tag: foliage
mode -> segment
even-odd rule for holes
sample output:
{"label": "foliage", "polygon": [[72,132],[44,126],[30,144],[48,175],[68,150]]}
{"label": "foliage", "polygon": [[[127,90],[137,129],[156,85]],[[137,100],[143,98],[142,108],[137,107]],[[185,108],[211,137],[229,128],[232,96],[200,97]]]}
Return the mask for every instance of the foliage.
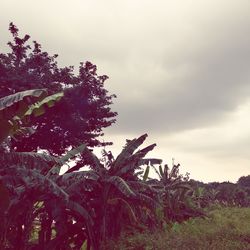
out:
{"label": "foliage", "polygon": [[[23,152],[14,152],[10,149],[5,152],[1,152],[0,159],[1,165],[0,169],[1,193],[5,199],[1,204],[1,217],[3,221],[1,228],[1,236],[2,248],[17,249],[28,249],[36,247],[46,249],[79,249],[84,243],[88,248],[100,249],[102,242],[119,237],[121,233],[133,227],[143,231],[147,228],[155,230],[159,224],[159,211],[165,208],[161,200],[163,188],[174,192],[175,188],[188,188],[183,186],[178,186],[183,181],[175,170],[173,185],[166,185],[160,181],[148,178],[149,168],[162,162],[158,159],[145,159],[146,154],[154,148],[156,144],[150,145],[142,149],[138,149],[146,139],[147,133],[128,142],[115,160],[111,152],[103,151],[103,159],[99,160],[84,144],[67,152],[67,154],[57,158],[45,153]],[[44,113],[44,107],[41,112],[35,112],[45,105],[51,106],[51,101],[58,101],[58,95],[53,95],[49,98],[45,96],[33,105],[27,104],[25,97],[37,92],[32,90],[6,97],[2,99],[2,119],[10,120],[18,115],[20,122],[25,116],[40,115]],[[64,175],[59,175],[61,166],[69,160],[80,155],[85,159],[85,165],[80,166],[89,169],[78,171],[67,171]],[[13,109],[11,117],[7,117],[6,109],[11,109],[17,102],[22,109]],[[147,166],[142,179],[140,175],[145,165]],[[172,206],[172,215],[176,208]],[[167,202],[174,202],[176,198]]]}
{"label": "foliage", "polygon": [[124,235],[117,241],[112,241],[103,248],[108,249],[117,250],[121,249],[128,250],[143,249],[147,250],[151,249],[160,250],[168,249],[183,250],[199,249],[201,250],[212,249],[229,250],[227,249],[235,250],[250,249],[250,208],[222,208],[218,207],[209,211],[207,218],[192,218],[187,221],[180,223],[174,223],[164,230],[160,230],[152,234],[148,232],[140,233],[136,232]]}
{"label": "foliage", "polygon": [[[115,159],[111,152],[103,151],[103,158],[99,160],[85,144],[79,145],[58,158],[46,153],[24,152],[16,152],[4,144],[8,137],[16,135],[6,130],[4,138],[1,143],[3,149],[0,153],[0,190],[1,194],[0,215],[2,222],[0,229],[1,233],[1,249],[10,249],[79,249],[85,245],[87,249],[99,250],[109,241],[118,239],[122,234],[131,233],[135,230],[139,232],[156,232],[160,229],[171,230],[167,233],[178,239],[178,233],[184,227],[179,223],[198,216],[206,216],[202,208],[219,199],[237,203],[243,206],[248,205],[247,192],[230,183],[214,184],[207,188],[206,184],[190,181],[188,174],[184,176],[179,173],[180,164],[173,164],[171,170],[166,164],[162,168],[160,159],[145,158],[146,154],[155,148],[156,144],[152,144],[141,149],[137,149],[146,141],[147,133],[132,140],[128,140],[121,153]],[[31,90],[17,93],[0,99],[0,109],[1,119],[13,126],[14,117],[18,122],[19,130],[24,124],[28,125],[35,115],[42,115],[50,107],[60,100],[63,94],[55,94],[48,97],[46,90]],[[161,241],[153,238],[153,245],[148,240],[138,243],[137,239],[122,244],[122,250],[131,244],[138,248],[147,245],[156,249],[164,249]],[[77,168],[73,167],[62,175],[59,174],[62,166],[79,155],[84,159],[84,164]],[[149,175],[150,169],[154,169],[159,178],[154,180]],[[190,220],[183,225],[196,223],[195,220]],[[143,239],[144,234],[140,234],[138,239]],[[199,239],[192,239],[199,244]]]}
{"label": "foliage", "polygon": [[[41,165],[45,166],[48,162],[59,162],[54,158],[43,154],[33,153],[22,153],[12,152],[9,147],[4,147],[0,155],[0,161],[1,165],[0,169],[1,199],[0,215],[2,223],[0,228],[1,244],[1,248],[12,243],[13,239],[16,242],[20,241],[20,249],[25,248],[30,230],[31,222],[26,216],[32,216],[33,205],[41,199],[40,196],[46,194],[53,195],[54,197],[63,199],[67,205],[75,210],[79,210],[78,206],[70,201],[68,195],[62,190],[52,181],[38,172],[41,168]],[[40,115],[44,113],[46,106],[51,107],[64,95],[62,93],[46,96],[46,90],[35,89],[16,93],[0,99],[0,104],[1,124],[8,124],[1,127],[1,147],[10,135],[13,137],[23,129],[23,125],[28,123],[30,117]],[[36,197],[28,197],[33,191]],[[13,246],[17,249],[17,245],[15,242]],[[23,199],[28,199],[24,204]],[[85,215],[82,209],[81,215]],[[10,239],[7,235],[11,235]]]}
{"label": "foliage", "polygon": [[204,183],[191,180],[190,183],[195,191],[194,194],[195,199],[200,202],[200,206],[204,208],[212,204],[217,204],[233,206],[250,207],[250,189],[248,186],[248,177],[240,177],[237,183],[225,182],[220,183],[216,182],[206,184]]}
{"label": "foliage", "polygon": [[57,61],[57,55],[50,56],[47,52],[42,51],[40,44],[34,41],[33,46],[29,44],[30,35],[25,35],[23,38],[19,36],[19,29],[11,22],[9,28],[14,40],[8,43],[11,50],[10,53],[0,53],[0,98],[14,93],[31,89],[47,89],[49,95],[64,91],[64,99],[52,110],[48,110],[44,116],[37,116],[32,119],[32,128],[36,127],[37,132],[28,137],[23,137],[21,141],[12,140],[11,147],[15,148],[19,151],[30,151],[35,150],[39,147],[47,150],[52,154],[60,155],[70,146],[77,147],[80,143],[84,143],[91,147],[95,146],[108,144],[99,141],[98,137],[103,135],[102,130],[115,122],[116,112],[111,111],[110,106],[115,95],[109,95],[107,90],[104,87],[104,83],[109,78],[105,75],[101,76],[97,75],[97,67],[90,62],[80,63],[78,74],[76,74],[73,66],[65,67],[59,67]]}
{"label": "foliage", "polygon": [[179,222],[187,219],[191,217],[200,216],[204,215],[202,211],[199,208],[194,202],[195,200],[191,195],[193,191],[192,187],[189,183],[189,176],[188,172],[185,176],[179,174],[179,169],[180,165],[178,163],[176,166],[174,163],[171,169],[166,165],[162,168],[161,164],[158,171],[154,166],[154,170],[155,170],[160,180],[154,179],[149,180],[151,187],[157,190],[159,200],[161,204],[161,208],[157,211],[160,215],[163,224],[166,222],[179,221]]}
{"label": "foliage", "polygon": [[33,133],[33,128],[24,127],[25,123],[27,126],[29,120],[31,116],[36,117],[41,115],[45,113],[46,106],[50,107],[54,106],[55,102],[59,101],[63,95],[63,93],[57,93],[46,97],[46,89],[36,89],[35,90],[31,90],[19,92],[0,99],[0,144],[9,136],[15,139],[17,135],[28,133]]}
{"label": "foliage", "polygon": [[237,183],[240,187],[249,188],[250,188],[250,175],[246,176],[243,176],[239,178]]}

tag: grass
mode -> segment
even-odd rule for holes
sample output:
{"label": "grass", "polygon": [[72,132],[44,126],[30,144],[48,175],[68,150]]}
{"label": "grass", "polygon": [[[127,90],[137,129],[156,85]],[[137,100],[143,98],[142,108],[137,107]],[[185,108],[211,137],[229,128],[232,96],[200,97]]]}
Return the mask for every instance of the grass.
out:
{"label": "grass", "polygon": [[250,250],[250,208],[217,208],[209,211],[207,218],[197,218],[191,219],[183,223],[175,223],[165,231],[161,231],[154,233],[144,233],[121,237],[119,241],[115,242],[110,242],[108,247],[104,249],[121,250],[162,250],[166,249],[177,250],[193,250],[197,249],[202,250],[246,250]]}

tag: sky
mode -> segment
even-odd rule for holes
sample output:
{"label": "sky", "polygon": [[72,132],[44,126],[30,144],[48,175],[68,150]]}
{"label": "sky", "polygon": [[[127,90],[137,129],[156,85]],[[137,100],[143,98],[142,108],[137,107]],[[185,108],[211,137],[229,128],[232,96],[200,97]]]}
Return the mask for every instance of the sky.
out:
{"label": "sky", "polygon": [[141,1],[137,0],[76,0],[70,1],[62,0],[44,1],[24,0],[1,0],[0,5],[0,52],[8,52],[6,43],[11,39],[7,27],[11,21],[19,28],[21,35],[30,34],[31,38],[42,44],[42,48],[52,54],[59,54],[59,62],[61,66],[73,65],[77,68],[80,62],[88,60],[97,65],[99,74],[105,74],[109,76],[106,86],[110,93],[118,95],[111,108],[118,113],[116,124],[104,130],[106,140],[113,141],[114,145],[110,148],[116,156],[121,150],[127,139],[132,139],[145,133],[149,135],[145,145],[157,142],[157,147],[148,156],[162,159],[171,166],[172,160],[181,164],[180,172],[189,172],[192,178],[206,182],[217,181],[237,181],[240,176],[250,174],[250,31],[250,0],[145,0]]}

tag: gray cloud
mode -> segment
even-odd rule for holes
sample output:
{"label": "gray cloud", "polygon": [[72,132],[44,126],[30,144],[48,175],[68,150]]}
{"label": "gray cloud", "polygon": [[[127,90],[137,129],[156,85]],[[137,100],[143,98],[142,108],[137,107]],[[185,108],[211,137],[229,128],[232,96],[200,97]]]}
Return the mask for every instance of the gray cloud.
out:
{"label": "gray cloud", "polygon": [[[241,22],[225,20],[220,30],[216,32],[212,29],[202,31],[205,33],[210,32],[209,41],[202,39],[191,44],[186,41],[188,45],[184,47],[190,52],[180,56],[174,66],[171,63],[167,53],[162,55],[156,63],[155,68],[150,68],[151,64],[144,61],[141,61],[149,67],[143,72],[142,70],[138,72],[138,76],[134,80],[130,79],[133,83],[129,83],[129,93],[124,95],[124,99],[121,98],[118,104],[118,110],[120,110],[120,120],[118,130],[135,130],[143,127],[160,132],[172,132],[178,130],[187,129],[214,124],[215,120],[222,119],[229,112],[233,111],[237,108],[239,104],[244,103],[250,92],[249,72],[250,58],[250,51],[249,47],[250,37],[248,30],[249,19]],[[149,83],[148,76],[153,71],[155,71],[155,79],[150,79],[151,83]],[[166,72],[166,74],[157,78],[157,71]],[[130,124],[125,122],[130,120]]]}
{"label": "gray cloud", "polygon": [[[238,108],[246,104],[250,95],[250,35],[249,31],[250,17],[250,2],[246,0],[209,0],[205,1],[193,0],[146,0],[142,1],[130,0],[94,0],[88,1],[76,0],[72,2],[59,0],[50,1],[46,0],[35,2],[31,0],[22,1],[14,0],[4,0],[0,2],[1,13],[0,20],[1,26],[0,47],[1,51],[7,51],[6,43],[10,38],[7,28],[11,20],[19,27],[21,34],[30,34],[32,39],[39,41],[47,52],[60,54],[59,61],[62,65],[77,65],[80,61],[89,60],[98,65],[99,74],[106,74],[111,77],[106,86],[113,93],[118,94],[112,109],[119,112],[116,124],[106,130],[107,138],[115,141],[119,138],[118,153],[123,143],[122,139],[128,138],[147,132],[152,135],[148,142],[157,142],[161,148],[160,155],[164,151],[180,157],[187,165],[191,162],[207,162],[216,166],[216,160],[227,162],[226,158],[229,154],[232,161],[228,165],[242,161],[246,172],[246,166],[250,162],[247,149],[250,145],[247,127],[249,120],[228,128],[227,136],[223,137],[224,128],[237,118],[231,115],[238,112]],[[194,166],[192,170],[196,176],[202,176],[203,171]],[[227,176],[236,178],[237,170],[232,170]],[[242,130],[242,134],[231,137],[234,130]],[[247,111],[240,116],[247,115]]]}

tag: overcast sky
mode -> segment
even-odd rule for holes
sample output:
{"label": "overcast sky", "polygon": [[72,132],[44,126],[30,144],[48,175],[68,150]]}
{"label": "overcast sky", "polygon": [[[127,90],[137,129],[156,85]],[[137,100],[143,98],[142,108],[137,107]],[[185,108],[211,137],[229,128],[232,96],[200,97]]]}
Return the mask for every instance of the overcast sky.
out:
{"label": "overcast sky", "polygon": [[158,146],[150,156],[158,157],[170,164],[172,158],[181,164],[181,173],[190,172],[192,178],[204,181],[236,181],[240,176],[250,174],[250,13],[250,0],[244,0],[118,0],[76,0],[70,1],[62,0],[44,1],[24,0],[0,0],[0,14],[0,48],[2,53],[8,51],[6,43],[10,38],[8,27],[9,22],[14,22],[22,34],[30,34],[32,39],[41,43],[45,52],[58,53],[61,66],[72,65],[78,66],[80,61],[89,60],[98,66],[98,73],[110,76],[105,87],[111,92],[119,97],[114,101],[113,110],[118,111],[117,124],[105,130],[105,139],[114,141],[113,151],[118,154],[127,139],[131,139],[147,132],[149,137],[145,145],[156,142]]}

